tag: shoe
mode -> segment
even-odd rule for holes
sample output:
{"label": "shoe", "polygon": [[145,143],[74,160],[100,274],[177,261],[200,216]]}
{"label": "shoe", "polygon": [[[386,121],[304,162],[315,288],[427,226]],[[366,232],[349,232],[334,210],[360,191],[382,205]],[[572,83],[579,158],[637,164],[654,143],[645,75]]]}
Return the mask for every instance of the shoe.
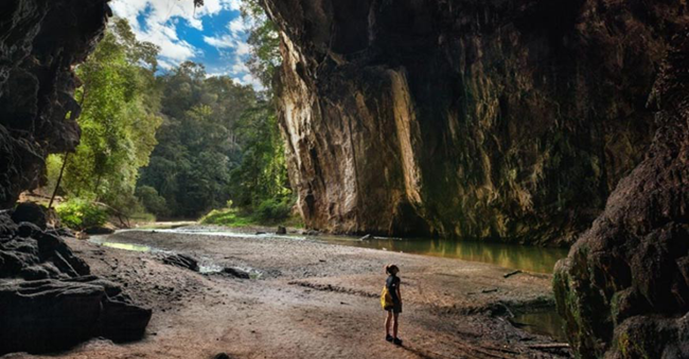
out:
{"label": "shoe", "polygon": [[389,342],[393,342],[393,338],[392,336],[388,334],[388,336],[387,334],[385,340]]}
{"label": "shoe", "polygon": [[403,342],[401,339],[395,338],[394,337],[393,342],[396,346],[397,345],[401,346]]}

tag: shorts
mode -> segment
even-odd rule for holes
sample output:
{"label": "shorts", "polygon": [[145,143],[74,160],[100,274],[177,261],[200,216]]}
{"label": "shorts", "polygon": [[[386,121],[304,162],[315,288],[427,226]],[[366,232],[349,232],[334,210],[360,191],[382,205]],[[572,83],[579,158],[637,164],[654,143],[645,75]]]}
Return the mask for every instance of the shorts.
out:
{"label": "shorts", "polygon": [[402,312],[402,303],[394,303],[393,306],[384,307],[386,311],[391,311],[395,314],[403,313]]}

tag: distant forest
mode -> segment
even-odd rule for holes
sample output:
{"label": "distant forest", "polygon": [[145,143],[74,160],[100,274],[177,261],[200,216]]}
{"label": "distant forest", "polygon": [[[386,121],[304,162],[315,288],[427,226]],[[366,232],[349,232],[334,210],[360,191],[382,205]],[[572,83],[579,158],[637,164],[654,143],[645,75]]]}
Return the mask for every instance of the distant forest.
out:
{"label": "distant forest", "polygon": [[159,219],[196,219],[215,209],[238,211],[250,216],[259,209],[268,220],[289,217],[293,199],[287,176],[282,139],[278,128],[271,86],[274,69],[279,65],[278,42],[273,26],[253,3],[247,1],[245,16],[258,16],[249,41],[256,49],[248,67],[264,82],[265,91],[257,92],[250,86],[240,85],[228,77],[209,77],[202,65],[188,61],[175,68],[163,71],[158,66],[157,57],[160,49],[150,43],[138,41],[126,20],[114,19],[96,50],[85,63],[76,68],[83,85],[75,95],[83,108],[78,119],[82,132],[81,142],[75,153],[51,155],[48,159],[46,190],[55,190],[67,200],[58,206],[58,212],[74,227],[86,227],[89,221],[102,222],[101,213],[96,220],[85,218],[99,206],[128,218],[150,218],[151,213]]}

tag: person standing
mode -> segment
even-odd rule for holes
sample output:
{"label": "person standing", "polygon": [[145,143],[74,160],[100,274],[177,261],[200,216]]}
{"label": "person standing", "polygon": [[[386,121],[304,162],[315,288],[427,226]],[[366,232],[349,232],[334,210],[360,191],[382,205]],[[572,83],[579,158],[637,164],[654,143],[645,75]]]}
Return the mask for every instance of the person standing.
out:
{"label": "person standing", "polygon": [[[401,279],[398,277],[399,269],[395,264],[390,264],[385,267],[385,271],[388,276],[383,292],[383,297],[381,301],[383,304],[383,309],[388,312],[385,321],[386,341],[391,342],[397,345],[402,345],[402,340],[398,338],[399,320],[399,315],[402,311],[402,298],[400,288]],[[391,326],[392,328],[392,336],[391,333]]]}

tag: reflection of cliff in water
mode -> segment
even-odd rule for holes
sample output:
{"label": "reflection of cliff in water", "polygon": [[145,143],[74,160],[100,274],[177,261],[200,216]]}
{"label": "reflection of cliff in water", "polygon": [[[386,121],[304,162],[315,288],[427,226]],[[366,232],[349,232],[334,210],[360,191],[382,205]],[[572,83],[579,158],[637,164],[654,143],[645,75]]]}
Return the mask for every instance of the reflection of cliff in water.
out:
{"label": "reflection of cliff in water", "polygon": [[338,243],[363,247],[442,257],[455,258],[463,260],[488,263],[503,267],[541,273],[552,273],[555,262],[567,256],[568,250],[563,248],[550,248],[480,241],[450,241],[442,239],[405,239],[375,238],[367,241],[327,239]]}
{"label": "reflection of cliff in water", "polygon": [[554,309],[550,308],[539,311],[520,314],[516,315],[511,321],[518,326],[527,331],[533,333],[552,337],[554,340],[562,342],[567,342],[567,337],[564,328],[564,322]]}

